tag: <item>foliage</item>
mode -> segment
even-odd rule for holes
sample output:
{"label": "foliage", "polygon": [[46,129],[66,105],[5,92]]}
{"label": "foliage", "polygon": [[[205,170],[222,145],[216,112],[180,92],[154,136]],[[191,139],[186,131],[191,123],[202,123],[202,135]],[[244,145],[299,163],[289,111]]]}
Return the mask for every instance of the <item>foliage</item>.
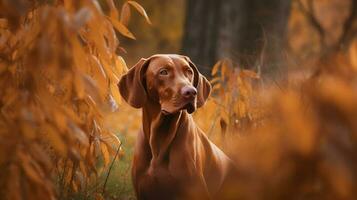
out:
{"label": "foliage", "polygon": [[[103,170],[101,163],[103,159],[103,168],[109,165],[111,157],[120,149],[120,140],[103,125],[103,114],[108,111],[117,109],[121,99],[116,85],[120,76],[126,69],[125,61],[117,53],[122,51],[115,31],[130,38],[135,38],[124,24],[122,17],[119,21],[119,13],[112,0],[102,1],[81,0],[77,1],[61,0],[43,1],[1,0],[0,5],[0,106],[1,110],[0,119],[0,195],[8,199],[49,199],[62,198],[82,190],[87,195],[94,195],[88,186]],[[130,5],[149,21],[144,9],[134,1],[128,1],[124,6]],[[97,198],[101,198],[101,194],[96,193]]]}
{"label": "foliage", "polygon": [[[357,186],[355,169],[356,157],[356,136],[357,130],[355,125],[357,109],[356,104],[357,42],[354,42],[348,54],[338,54],[318,66],[320,73],[300,80],[290,79],[283,85],[270,84],[262,83],[259,76],[251,71],[246,71],[234,66],[230,60],[223,60],[216,64],[212,73],[215,78],[211,80],[214,89],[212,95],[204,106],[194,113],[195,120],[214,142],[222,148],[235,162],[240,174],[234,189],[239,191],[240,199],[355,199]],[[140,113],[131,109],[132,115],[128,116],[126,111],[130,110],[127,105],[121,105],[122,111],[110,117],[112,122],[122,120],[129,123],[115,124],[116,129],[127,132],[127,137],[134,137],[140,126]],[[245,118],[249,119],[243,127],[241,123],[235,124],[235,120],[240,121]],[[222,130],[222,119],[226,124],[226,129]],[[248,90],[241,95],[240,91]],[[289,77],[295,77],[291,73]]]}
{"label": "foliage", "polygon": [[[206,104],[194,113],[195,120],[214,142],[222,148],[235,162],[240,174],[234,189],[239,191],[240,199],[355,199],[357,186],[356,180],[356,131],[356,95],[357,43],[355,39],[348,51],[338,52],[334,54],[330,54],[311,68],[311,63],[299,63],[299,68],[309,68],[307,75],[313,74],[313,76],[301,76],[301,71],[290,71],[286,82],[281,83],[269,82],[265,84],[255,72],[242,70],[230,60],[219,61],[213,68],[211,83],[214,88],[213,93]],[[305,33],[306,23],[296,28],[304,32],[304,38],[299,31],[290,29],[296,36],[300,36],[299,41],[290,40],[293,47],[301,47],[301,56],[319,56],[310,52],[319,51],[318,36],[311,34],[311,30]],[[125,123],[118,125],[118,129],[127,131],[129,136],[135,135],[138,129],[141,118],[138,112],[131,110],[132,115],[119,113],[113,118],[123,120],[131,125]],[[121,106],[124,111],[131,109],[125,106]],[[310,39],[316,41],[311,45]],[[298,42],[305,43],[299,46]],[[340,3],[343,1],[334,1]]]}
{"label": "foliage", "polygon": [[[310,77],[295,77],[302,76],[295,71],[291,71],[288,80],[283,83],[261,83],[254,72],[243,70],[233,66],[232,62],[228,60],[222,60],[215,65],[212,72],[213,94],[205,106],[195,114],[195,119],[198,123],[208,134],[235,162],[240,174],[235,185],[230,186],[239,191],[240,199],[355,199],[357,195],[356,153],[357,131],[355,123],[357,119],[356,97],[357,71],[357,42],[355,38],[347,52],[338,52],[327,57],[316,64],[316,70]],[[248,120],[243,129],[241,122],[246,116]],[[243,74],[247,79],[242,79]]]}
{"label": "foliage", "polygon": [[[79,198],[114,199],[134,196],[131,186],[129,172],[133,143],[141,122],[140,112],[121,103],[116,84],[121,74],[127,69],[121,54],[124,50],[117,39],[118,33],[128,38],[136,38],[127,26],[133,9],[143,16],[147,23],[151,23],[144,9],[134,1],[125,1],[119,12],[117,2],[88,0],[71,1],[67,0],[26,1],[20,0],[0,0],[0,190],[0,196],[9,199],[32,199]],[[233,187],[239,192],[241,199],[355,199],[357,186],[356,157],[357,83],[357,43],[355,39],[346,51],[330,54],[317,63],[312,77],[293,80],[296,72],[289,74],[290,79],[283,84],[265,84],[255,72],[241,69],[230,60],[221,60],[213,67],[212,76],[213,93],[207,103],[194,114],[195,120],[204,131],[234,160],[241,175]],[[296,41],[290,38],[290,42],[297,52],[306,52],[305,42],[309,44],[312,52],[319,51],[319,44],[311,45],[308,40],[300,39]],[[108,178],[110,167],[117,152],[121,163],[113,170],[106,189],[103,185]],[[114,133],[121,132],[120,141]],[[305,31],[303,35],[311,36],[311,32]],[[300,35],[298,31],[290,29],[292,33]],[[121,140],[124,144],[125,152],[121,148]],[[316,33],[311,39],[318,40]],[[294,3],[294,12],[298,9]]]}
{"label": "foliage", "polygon": [[194,115],[197,122],[211,137],[214,132],[220,132],[223,137],[228,133],[241,132],[252,126],[256,126],[261,123],[262,110],[262,106],[259,106],[259,93],[254,86],[261,84],[260,76],[256,73],[254,71],[243,69],[233,63],[232,60],[224,59],[219,61],[213,66],[211,74],[212,76],[211,83],[213,87],[212,90],[212,94],[208,101],[203,108],[198,110]]}
{"label": "foliage", "polygon": [[[355,125],[356,117],[356,67],[345,54],[338,58],[331,58],[330,62],[334,62],[334,70],[325,71],[317,76],[303,82],[298,89],[286,87],[284,91],[269,91],[273,94],[267,103],[270,107],[270,117],[260,128],[248,130],[247,137],[235,139],[233,144],[227,146],[234,146],[231,151],[239,169],[243,175],[238,187],[242,196],[249,199],[355,199],[357,186],[355,164],[357,160],[356,154],[357,130]],[[355,54],[349,58],[355,59]],[[325,65],[320,67],[329,68]]]}

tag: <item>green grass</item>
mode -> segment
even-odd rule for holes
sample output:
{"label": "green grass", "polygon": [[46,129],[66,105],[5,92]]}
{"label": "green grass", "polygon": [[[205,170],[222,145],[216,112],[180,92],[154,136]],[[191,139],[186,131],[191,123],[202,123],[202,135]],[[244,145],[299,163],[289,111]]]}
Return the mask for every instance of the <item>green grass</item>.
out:
{"label": "green grass", "polygon": [[[119,199],[123,200],[130,199],[136,199],[135,196],[131,180],[131,166],[133,154],[133,140],[129,138],[119,136],[123,144],[122,148],[124,149],[124,156],[120,157],[114,164],[107,183],[106,188],[106,194],[105,196],[109,199]],[[104,173],[104,177],[100,177],[105,179],[107,173]]]}
{"label": "green grass", "polygon": [[[120,134],[116,136],[118,136],[122,143],[122,149],[124,150],[124,154],[120,156],[115,161],[111,170],[106,184],[104,196],[102,193],[104,183],[108,175],[109,170],[111,163],[104,170],[97,178],[93,177],[91,184],[88,187],[77,192],[71,193],[61,198],[65,200],[95,200],[97,194],[103,195],[105,200],[134,200],[136,199],[132,184],[131,177],[131,166],[135,139],[136,138]],[[101,160],[98,164],[98,166],[103,166],[103,161]]]}

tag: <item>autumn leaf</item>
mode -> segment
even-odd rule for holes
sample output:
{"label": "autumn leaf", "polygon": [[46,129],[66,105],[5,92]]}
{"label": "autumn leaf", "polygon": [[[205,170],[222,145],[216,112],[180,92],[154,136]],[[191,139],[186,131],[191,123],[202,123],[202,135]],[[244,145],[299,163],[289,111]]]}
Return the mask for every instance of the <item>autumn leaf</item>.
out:
{"label": "autumn leaf", "polygon": [[139,4],[135,1],[128,1],[127,3],[133,6],[142,16],[146,19],[147,23],[151,25],[152,24],[144,8]]}
{"label": "autumn leaf", "polygon": [[110,22],[111,21],[113,25],[116,29],[117,30],[123,35],[127,37],[135,40],[136,38],[134,36],[122,23],[115,19],[110,18]]}
{"label": "autumn leaf", "polygon": [[216,75],[219,69],[220,66],[221,68],[221,62],[223,61],[218,61],[213,67],[211,73],[212,76]]}
{"label": "autumn leaf", "polygon": [[108,166],[110,162],[110,155],[108,150],[106,144],[102,143],[101,146],[101,150],[104,160],[104,166]]}
{"label": "autumn leaf", "polygon": [[258,74],[253,71],[249,70],[247,70],[243,69],[241,72],[242,77],[246,77],[251,78],[258,79],[260,78]]}
{"label": "autumn leaf", "polygon": [[131,14],[130,8],[128,2],[125,2],[122,7],[121,11],[120,20],[121,23],[126,26],[128,25]]}

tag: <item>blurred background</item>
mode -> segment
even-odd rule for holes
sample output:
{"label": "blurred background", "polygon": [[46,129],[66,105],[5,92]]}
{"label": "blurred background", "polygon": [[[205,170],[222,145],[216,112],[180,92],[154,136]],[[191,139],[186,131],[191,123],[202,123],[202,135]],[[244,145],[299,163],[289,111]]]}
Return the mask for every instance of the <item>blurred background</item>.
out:
{"label": "blurred background", "polygon": [[210,74],[211,69],[216,62],[223,58],[229,58],[244,68],[252,69],[270,75],[284,74],[289,69],[302,68],[301,63],[307,68],[306,62],[312,62],[322,56],[349,46],[356,33],[356,2],[352,0],[272,0],[268,1],[254,0],[173,0],[169,1],[161,0],[146,0],[141,2],[152,20],[153,26],[148,25],[136,12],[132,17],[133,23],[129,27],[136,35],[137,41],[126,39],[121,42],[128,52],[125,56],[129,66],[131,66],[142,57],[147,57],[156,53],[181,53],[189,56],[205,75]]}
{"label": "blurred background", "polygon": [[[195,120],[211,139],[235,160],[246,177],[241,179],[240,191],[243,199],[350,199],[355,197],[356,175],[355,137],[356,129],[348,125],[350,120],[357,120],[356,113],[347,114],[345,108],[354,110],[355,106],[348,107],[345,101],[355,99],[355,77],[354,69],[356,55],[357,11],[357,0],[169,0],[146,0],[141,2],[153,23],[150,27],[137,13],[132,15],[133,25],[128,27],[136,36],[137,40],[125,39],[120,40],[128,53],[122,55],[130,68],[142,57],[146,57],[158,53],[177,53],[187,55],[211,81],[214,87],[212,97],[203,108],[194,114]],[[111,126],[126,136],[128,151],[135,140],[136,130],[140,129],[140,110],[135,114],[123,104],[118,111],[122,113],[131,113],[131,115],[109,115]],[[325,82],[325,70],[331,80]],[[339,82],[336,77],[342,78],[341,86]],[[314,85],[321,82],[323,87]],[[341,100],[335,99],[340,95]],[[344,90],[344,94],[337,92]]]}
{"label": "blurred background", "polygon": [[189,56],[199,69],[210,81],[213,87],[211,95],[206,104],[193,114],[195,121],[211,140],[233,159],[242,175],[234,187],[239,191],[239,199],[357,199],[357,0],[141,0],[135,1],[113,0],[0,0],[0,198],[15,200],[28,199],[135,199],[130,172],[136,136],[141,126],[141,110],[132,108],[121,99],[117,86],[120,76],[140,59],[159,53],[183,54]]}

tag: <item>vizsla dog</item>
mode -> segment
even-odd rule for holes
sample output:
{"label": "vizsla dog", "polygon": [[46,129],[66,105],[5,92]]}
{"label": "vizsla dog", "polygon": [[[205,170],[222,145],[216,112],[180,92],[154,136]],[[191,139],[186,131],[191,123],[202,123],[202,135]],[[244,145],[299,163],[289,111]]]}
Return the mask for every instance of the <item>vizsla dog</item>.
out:
{"label": "vizsla dog", "polygon": [[135,150],[132,169],[132,178],[136,194],[138,199],[153,199],[157,200],[182,199],[225,199],[227,195],[224,187],[234,170],[232,162],[217,146],[213,144],[195,123],[190,114],[203,105],[211,92],[211,85],[204,76],[200,74],[198,70],[188,57],[177,55],[161,55],[153,56],[147,59],[142,59],[122,77],[119,83],[120,93],[127,103],[136,108],[142,108],[142,126],[143,130],[139,133]]}

